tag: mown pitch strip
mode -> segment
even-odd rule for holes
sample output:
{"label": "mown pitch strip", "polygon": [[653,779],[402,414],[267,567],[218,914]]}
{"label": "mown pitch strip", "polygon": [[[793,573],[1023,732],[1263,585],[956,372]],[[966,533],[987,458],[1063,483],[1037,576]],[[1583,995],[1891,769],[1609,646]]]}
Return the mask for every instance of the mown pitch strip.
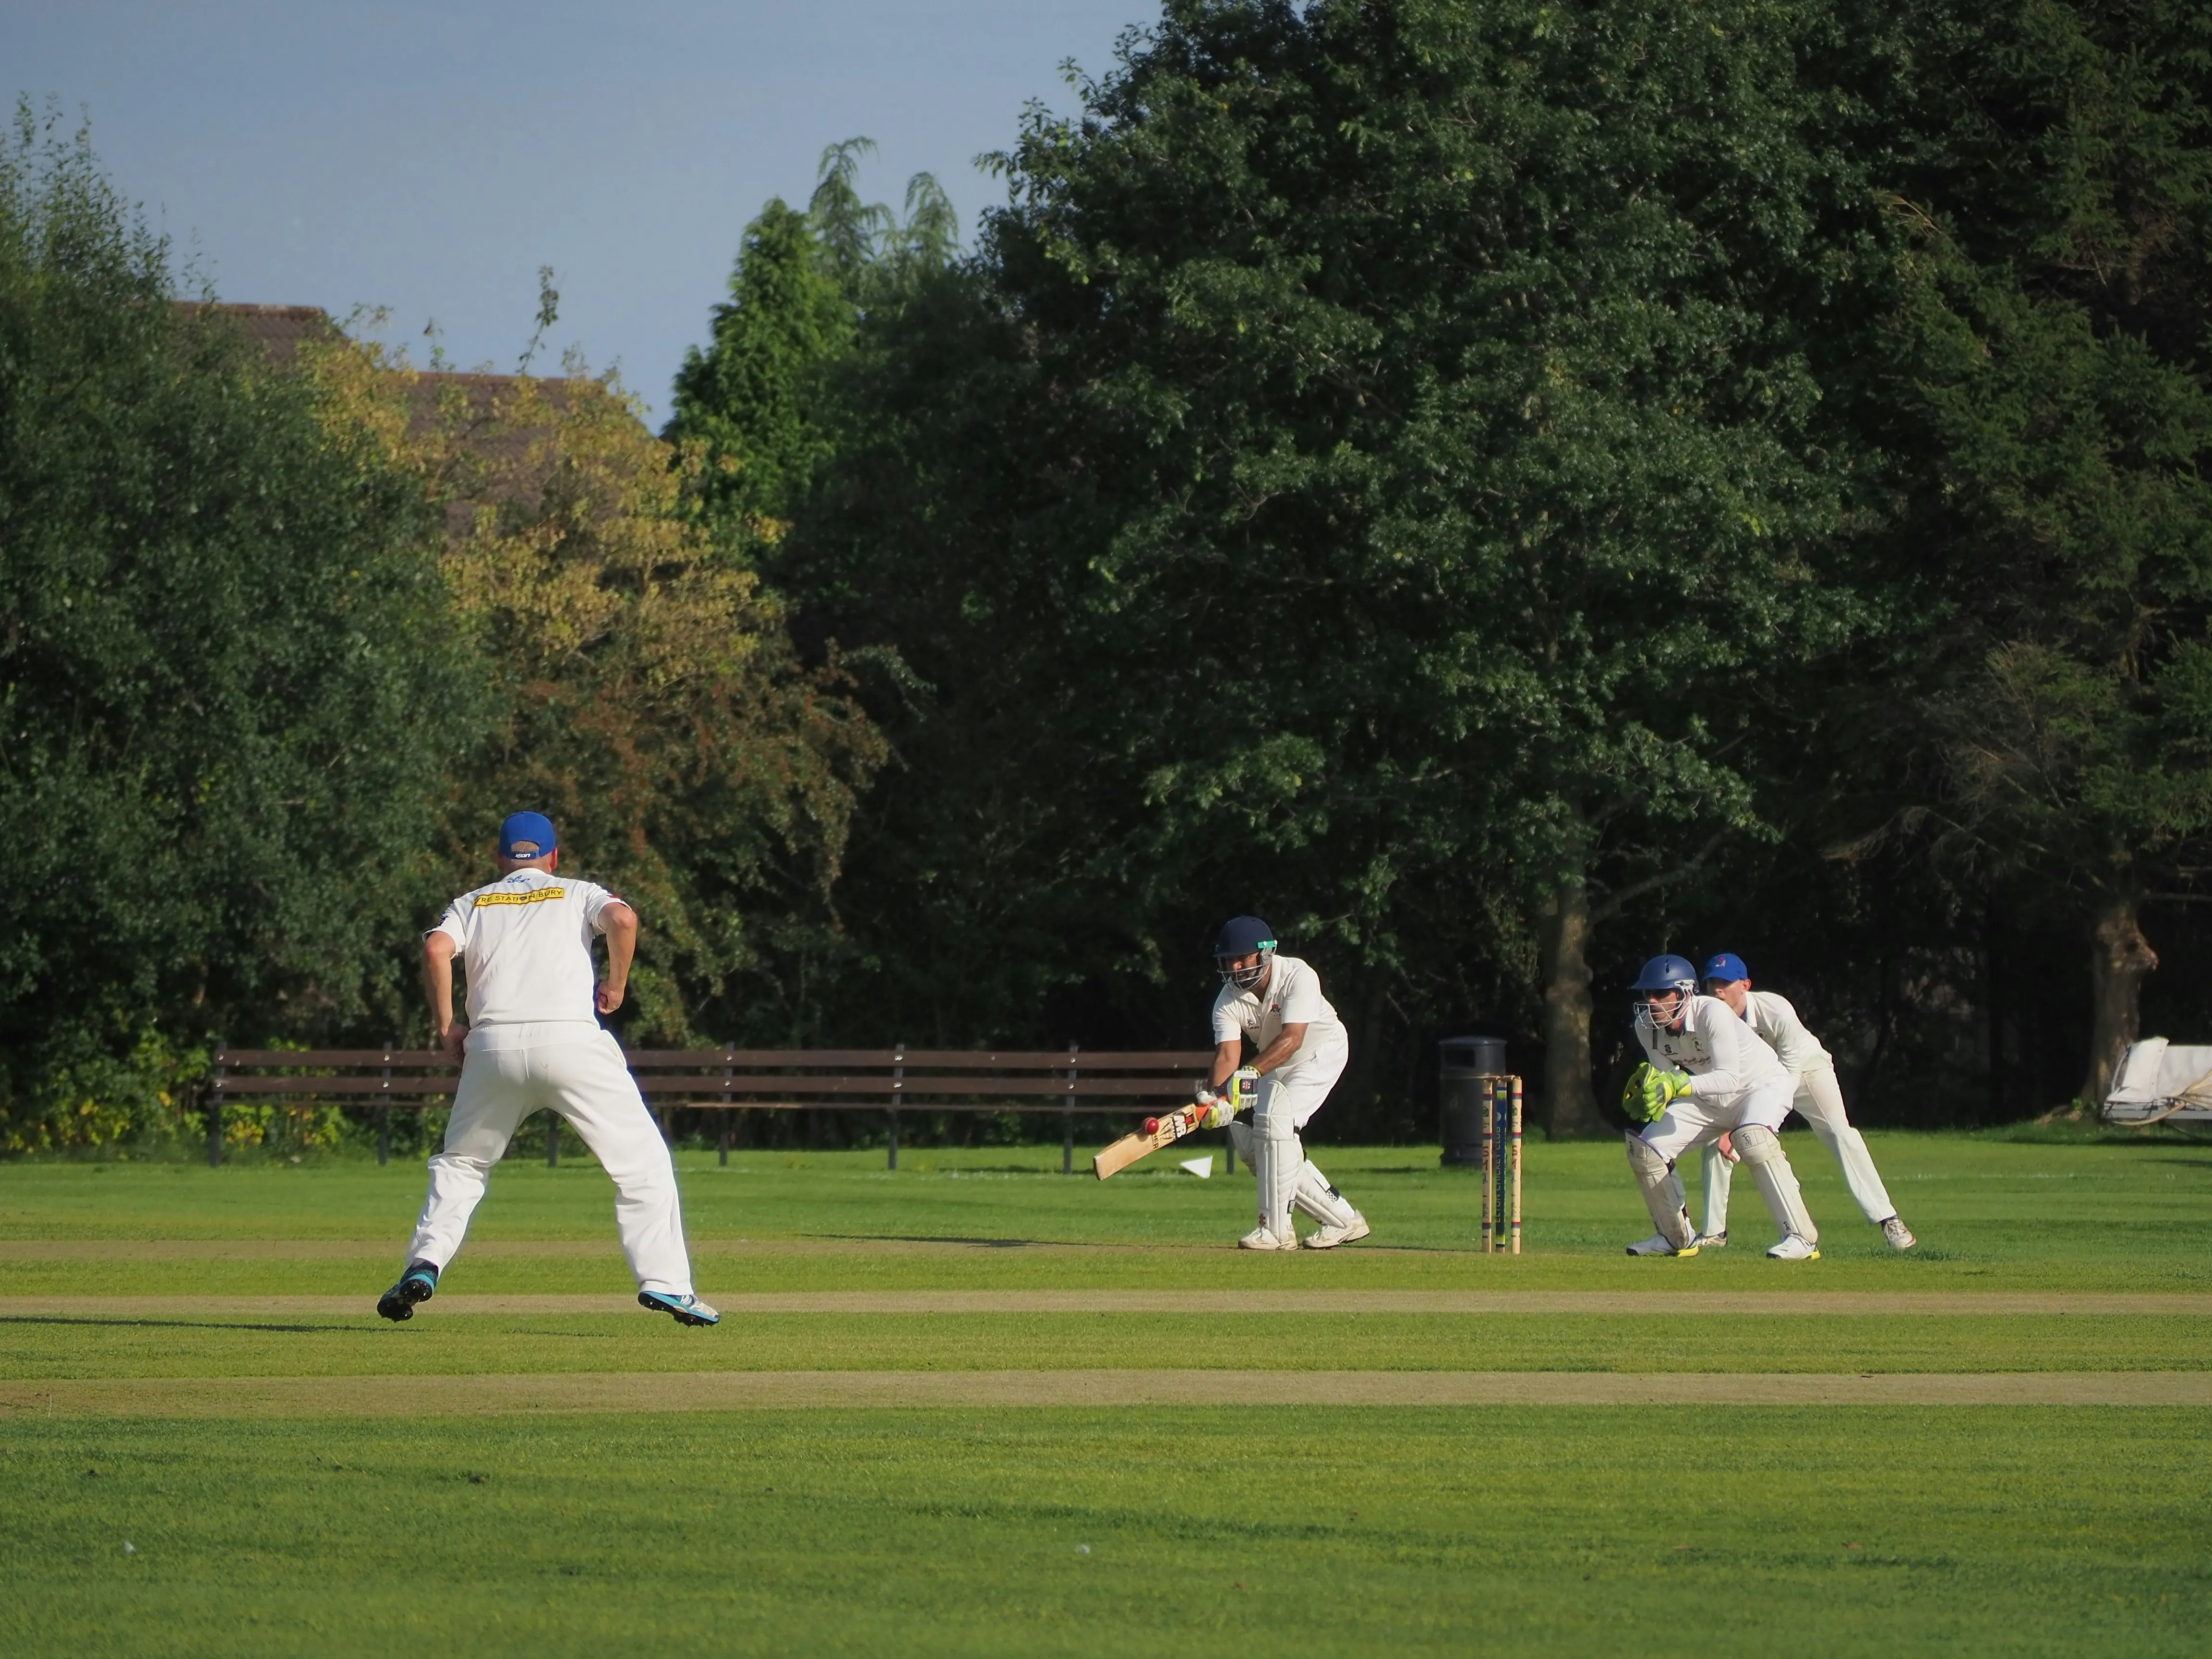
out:
{"label": "mown pitch strip", "polygon": [[1662,1406],[1696,1398],[1727,1401],[1727,1407],[1927,1406],[2212,1407],[2212,1372],[1831,1373],[1679,1373],[1062,1370],[981,1371],[583,1372],[528,1375],[70,1379],[0,1385],[0,1419],[29,1414],[119,1417],[432,1417],[504,1414],[883,1408],[989,1409],[1176,1407],[1195,1399],[1233,1398],[1246,1407]]}
{"label": "mown pitch strip", "polygon": [[[1515,1291],[1351,1290],[1098,1290],[883,1291],[709,1293],[725,1314],[925,1315],[1021,1314],[1431,1315],[1972,1316],[2155,1315],[2212,1316],[2212,1294],[2057,1292],[1996,1293],[1807,1291]],[[364,1296],[113,1296],[110,1297],[0,1296],[0,1319],[70,1316],[88,1319],[282,1315],[326,1316],[360,1314],[374,1298]],[[446,1293],[419,1307],[416,1316],[523,1316],[642,1312],[633,1296]]]}

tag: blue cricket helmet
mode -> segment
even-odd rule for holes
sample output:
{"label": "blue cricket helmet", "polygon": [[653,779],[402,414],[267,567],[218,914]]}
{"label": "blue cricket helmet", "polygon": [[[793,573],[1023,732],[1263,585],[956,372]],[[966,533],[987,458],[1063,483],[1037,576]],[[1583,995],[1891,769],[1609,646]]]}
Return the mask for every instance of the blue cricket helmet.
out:
{"label": "blue cricket helmet", "polygon": [[[1273,931],[1264,921],[1253,915],[1241,915],[1224,923],[1218,934],[1213,955],[1223,980],[1242,990],[1249,990],[1265,976],[1272,955],[1278,947]],[[1231,969],[1231,963],[1257,952],[1261,959],[1257,964],[1241,969]]]}
{"label": "blue cricket helmet", "polygon": [[1709,958],[1705,966],[1703,977],[1705,981],[1719,981],[1728,984],[1751,978],[1747,966],[1739,956],[1728,952],[1719,952]]}
{"label": "blue cricket helmet", "polygon": [[[1695,967],[1686,957],[1668,953],[1649,959],[1631,988],[1647,994],[1635,1004],[1632,1011],[1637,1020],[1647,1022],[1654,1030],[1679,1028],[1698,988]],[[1673,991],[1680,994],[1663,1019],[1652,1006],[1650,997]]]}
{"label": "blue cricket helmet", "polygon": [[1698,984],[1697,970],[1690,960],[1679,955],[1665,954],[1649,959],[1630,988],[1637,991],[1662,992],[1676,989],[1694,993]]}

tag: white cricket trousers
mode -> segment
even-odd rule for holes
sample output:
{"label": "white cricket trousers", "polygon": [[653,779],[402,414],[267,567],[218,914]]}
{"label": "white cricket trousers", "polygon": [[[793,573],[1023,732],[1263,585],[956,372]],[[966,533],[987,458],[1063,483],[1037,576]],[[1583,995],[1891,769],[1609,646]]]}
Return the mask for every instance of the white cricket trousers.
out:
{"label": "white cricket trousers", "polygon": [[1346,1067],[1349,1050],[1341,1048],[1302,1059],[1261,1079],[1250,1126],[1231,1123],[1231,1139],[1243,1152],[1256,1180],[1259,1227],[1285,1239],[1292,1236],[1291,1212],[1294,1206],[1325,1226],[1347,1226],[1358,1213],[1305,1156],[1299,1133],[1322,1107]]}
{"label": "white cricket trousers", "polygon": [[[1792,1105],[1840,1164],[1849,1191],[1869,1220],[1878,1224],[1898,1213],[1872,1159],[1863,1134],[1849,1122],[1834,1067],[1831,1064],[1807,1072],[1800,1077]],[[1709,1235],[1725,1231],[1733,1166],[1712,1145],[1705,1151],[1705,1200],[1702,1231]]]}
{"label": "white cricket trousers", "polygon": [[519,1124],[537,1110],[550,1110],[571,1124],[614,1182],[620,1242],[640,1289],[683,1296],[693,1291],[675,1174],[668,1149],[612,1035],[601,1030],[595,1036],[559,1045],[469,1052],[465,1058],[442,1151],[428,1161],[428,1189],[409,1255],[445,1267],[459,1250],[472,1212],[485,1194],[489,1169],[502,1157]]}

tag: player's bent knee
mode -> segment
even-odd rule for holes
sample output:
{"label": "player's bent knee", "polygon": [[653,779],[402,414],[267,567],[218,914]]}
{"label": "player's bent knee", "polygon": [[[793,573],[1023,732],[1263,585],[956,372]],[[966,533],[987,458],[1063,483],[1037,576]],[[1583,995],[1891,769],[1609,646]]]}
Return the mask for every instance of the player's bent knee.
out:
{"label": "player's bent knee", "polygon": [[1632,1133],[1626,1136],[1628,1161],[1638,1177],[1647,1184],[1663,1180],[1671,1167],[1671,1162],[1639,1136]]}
{"label": "player's bent knee", "polygon": [[1782,1151],[1778,1137],[1773,1130],[1756,1124],[1740,1127],[1733,1133],[1731,1140],[1746,1162],[1754,1165],[1764,1164],[1782,1157]]}

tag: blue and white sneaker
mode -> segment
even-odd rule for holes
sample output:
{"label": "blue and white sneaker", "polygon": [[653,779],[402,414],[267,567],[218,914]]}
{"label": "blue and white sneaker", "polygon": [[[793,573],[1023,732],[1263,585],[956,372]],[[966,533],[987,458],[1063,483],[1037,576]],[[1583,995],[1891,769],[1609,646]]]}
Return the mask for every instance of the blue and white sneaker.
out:
{"label": "blue and white sneaker", "polygon": [[711,1327],[719,1323],[720,1313],[694,1295],[678,1296],[660,1291],[641,1291],[637,1297],[640,1304],[648,1310],[670,1314],[679,1324],[697,1327]]}
{"label": "blue and white sneaker", "polygon": [[419,1260],[410,1263],[399,1280],[381,1297],[377,1304],[377,1313],[390,1321],[401,1322],[412,1318],[415,1305],[431,1298],[435,1293],[440,1271],[436,1265]]}

